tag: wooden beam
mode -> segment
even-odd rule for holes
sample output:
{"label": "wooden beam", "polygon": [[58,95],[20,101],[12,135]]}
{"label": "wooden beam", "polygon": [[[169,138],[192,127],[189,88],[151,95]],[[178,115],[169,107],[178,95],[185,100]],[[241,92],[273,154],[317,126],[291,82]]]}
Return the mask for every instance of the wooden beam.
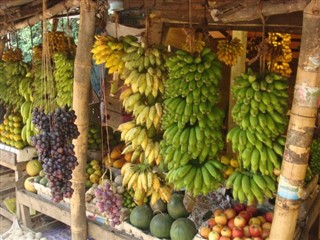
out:
{"label": "wooden beam", "polygon": [[[257,19],[261,19],[261,17],[266,17],[274,15],[302,11],[306,7],[310,0],[293,0],[284,2],[280,1],[279,2],[271,1],[273,2],[265,1],[245,1],[245,4],[240,4],[242,1],[238,0],[233,3],[230,7],[230,9],[225,9],[224,8],[222,12],[219,8],[214,8],[210,10],[211,17],[217,22],[221,22],[228,23],[242,21],[249,21]],[[234,10],[231,8],[236,6],[240,6]],[[239,5],[235,5],[238,3]]]}
{"label": "wooden beam", "polygon": [[[13,26],[9,25],[3,26],[0,31],[0,36],[3,36],[9,32],[14,31],[18,31],[16,30],[22,29],[28,26],[33,25],[38,22],[42,20],[42,12],[32,17],[17,23]],[[56,15],[61,12],[65,11],[67,9],[74,7],[78,7],[79,5],[79,0],[65,0],[61,2],[52,7],[47,9],[45,13],[46,17],[46,18],[50,18]]]}

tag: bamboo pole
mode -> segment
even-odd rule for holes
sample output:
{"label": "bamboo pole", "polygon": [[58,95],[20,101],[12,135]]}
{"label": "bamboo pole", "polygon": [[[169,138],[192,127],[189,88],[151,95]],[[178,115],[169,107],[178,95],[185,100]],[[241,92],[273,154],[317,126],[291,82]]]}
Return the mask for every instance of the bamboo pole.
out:
{"label": "bamboo pole", "polygon": [[78,42],[74,67],[74,76],[73,99],[73,108],[77,116],[76,124],[81,135],[73,142],[75,146],[75,153],[79,164],[73,172],[72,181],[74,191],[70,206],[71,206],[71,224],[72,240],[87,240],[87,225],[85,199],[85,167],[87,160],[87,152],[88,144],[87,140],[89,121],[89,105],[90,84],[91,62],[91,55],[90,51],[92,48],[94,37],[93,39],[95,28],[95,3],[91,0],[80,0],[80,20]]}
{"label": "bamboo pole", "polygon": [[299,195],[299,187],[305,178],[308,162],[310,150],[317,114],[317,102],[320,90],[320,0],[314,0],[304,9],[303,20],[303,26],[300,53],[292,107],[284,153],[275,207],[274,217],[269,240],[293,240],[294,236],[299,209],[301,202]]}
{"label": "bamboo pole", "polygon": [[[232,108],[233,108],[235,104],[235,100],[232,95],[232,91],[231,90],[234,83],[234,78],[245,72],[246,64],[245,65],[246,59],[246,52],[245,52],[240,56],[238,57],[237,62],[234,66],[231,67],[230,78],[229,98],[228,115],[228,131],[234,127],[236,125],[232,118]],[[241,42],[243,46],[244,51],[245,51],[247,43],[247,32],[245,31],[232,31],[232,37],[240,39]],[[231,143],[227,143],[227,155],[232,158],[233,154],[232,147]]]}

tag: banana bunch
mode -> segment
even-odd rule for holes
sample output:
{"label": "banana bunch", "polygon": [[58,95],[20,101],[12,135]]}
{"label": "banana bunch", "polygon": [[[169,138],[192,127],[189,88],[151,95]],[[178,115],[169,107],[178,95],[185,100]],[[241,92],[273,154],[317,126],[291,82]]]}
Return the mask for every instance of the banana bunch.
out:
{"label": "banana bunch", "polygon": [[40,46],[34,46],[32,49],[32,59],[33,63],[35,61],[41,61],[42,59],[42,47]]}
{"label": "banana bunch", "polygon": [[147,129],[141,125],[137,125],[135,121],[130,121],[125,123],[120,124],[118,130],[122,131],[121,132],[121,140],[126,142],[127,144],[125,148],[122,153],[123,154],[127,153],[132,152],[131,162],[135,162],[138,160],[141,162],[145,162],[144,159],[147,159],[148,164],[152,164],[154,161],[158,166],[161,160],[160,149],[160,145],[159,141],[155,141],[154,138],[156,134],[155,128],[151,128]]}
{"label": "banana bunch", "polygon": [[34,100],[33,96],[32,83],[33,80],[30,73],[27,73],[25,78],[24,78],[20,81],[18,90],[19,94],[23,97],[25,101],[29,102],[33,102]]}
{"label": "banana bunch", "polygon": [[228,179],[226,182],[226,188],[232,188],[232,192],[234,200],[239,200],[240,204],[241,203],[247,202],[248,205],[252,205],[257,200],[261,205],[264,201],[264,197],[268,198],[273,199],[276,191],[276,184],[275,180],[271,177],[266,175],[254,174],[246,172],[235,171]]}
{"label": "banana bunch", "polygon": [[57,52],[68,53],[75,53],[76,47],[71,37],[67,36],[65,32],[58,31],[54,31],[52,32],[48,32],[47,34],[49,45],[50,53],[53,54]]}
{"label": "banana bunch", "polygon": [[[236,104],[232,110],[232,116],[237,125],[228,132],[226,142],[231,142],[233,151],[237,153],[239,164],[241,169],[245,169],[256,175],[268,176],[272,178],[279,174],[285,142],[285,137],[281,135],[285,132],[287,125],[286,111],[288,94],[287,93],[288,84],[286,79],[274,73],[256,74],[249,70],[248,73],[243,74],[235,79],[235,84],[232,89],[233,95],[236,100]],[[233,174],[228,178],[232,178]],[[271,197],[268,193],[267,197]]]}
{"label": "banana bunch", "polygon": [[[19,94],[20,83],[26,76],[29,67],[26,63],[22,62],[0,62],[0,99],[6,106],[10,106],[16,110],[18,110],[24,101],[24,97]],[[26,94],[28,93],[23,93]]]}
{"label": "banana bunch", "polygon": [[[225,165],[219,165],[219,168],[212,170],[212,175],[215,171],[220,176],[216,178],[209,175],[202,176],[203,171],[206,173],[203,166],[211,166],[211,162],[220,162],[215,160],[217,154],[223,147],[222,135],[220,129],[225,113],[215,106],[219,100],[219,94],[218,85],[221,78],[220,65],[212,51],[208,48],[204,48],[201,52],[193,55],[185,51],[181,50],[176,51],[174,55],[167,60],[166,64],[169,71],[169,78],[165,85],[165,99],[163,103],[163,108],[162,127],[165,131],[160,146],[164,164],[167,165],[169,171],[168,176],[169,182],[174,184],[176,189],[188,188],[186,190],[195,195],[214,190],[223,179],[221,169]],[[186,165],[189,169],[197,169],[197,184],[186,184],[183,180],[179,181],[179,176],[180,172],[187,174]],[[209,184],[208,178],[210,178],[213,184]],[[206,184],[200,184],[202,180],[206,181]]]}
{"label": "banana bunch", "polygon": [[96,39],[94,43],[93,48],[91,51],[93,54],[93,60],[94,58],[96,64],[105,64],[105,67],[108,69],[108,73],[111,74],[115,72],[120,72],[124,66],[124,61],[123,63],[122,59],[124,52],[124,43],[123,39],[127,40],[125,41],[129,41],[132,39],[136,39],[132,36],[130,36],[120,37],[119,40],[111,36],[100,35],[96,35],[95,38]]}
{"label": "banana bunch", "polygon": [[137,205],[142,205],[145,198],[151,196],[151,202],[154,203],[160,198],[167,203],[170,199],[171,193],[173,189],[170,185],[166,184],[162,177],[152,171],[152,167],[147,164],[136,164],[126,163],[121,169],[121,173],[123,177],[123,181],[122,182],[123,186],[134,190],[134,200]]}
{"label": "banana bunch", "polygon": [[239,56],[244,53],[244,49],[243,46],[238,38],[234,38],[231,40],[226,40],[228,39],[218,41],[217,51],[217,55],[218,59],[226,64],[226,65],[231,66],[235,65]]}
{"label": "banana bunch", "polygon": [[3,52],[2,57],[2,61],[7,62],[18,62],[22,61],[22,53],[21,49],[17,48],[13,49],[14,48],[7,48],[9,49],[5,49],[7,50]]}
{"label": "banana bunch", "polygon": [[202,194],[206,195],[210,192],[218,188],[220,183],[224,180],[223,172],[226,166],[219,161],[214,159],[211,159],[199,165],[195,165],[190,162],[177,168],[175,168],[169,172],[167,176],[168,182],[174,184],[175,189],[181,189],[185,188],[188,192],[193,194],[195,196]]}
{"label": "banana bunch", "polygon": [[36,130],[33,123],[32,124],[32,119],[33,103],[30,101],[26,101],[21,105],[20,110],[20,111],[22,118],[23,123],[25,124],[22,129],[21,134],[22,140],[30,145],[31,145],[31,137],[35,135],[36,134]]}
{"label": "banana bunch", "polygon": [[275,33],[269,33],[268,40],[269,46],[267,56],[267,61],[268,69],[272,72],[278,73],[279,74],[285,77],[290,77],[292,70],[289,64],[292,60],[292,52],[290,48],[291,42],[291,35],[289,34]]}
{"label": "banana bunch", "polygon": [[62,53],[55,53],[52,58],[53,58],[54,66],[54,70],[53,75],[54,73],[55,86],[57,91],[56,100],[57,104],[61,107],[67,106],[71,107],[72,105],[73,87],[73,81],[74,63],[74,59],[67,56],[66,54]]}

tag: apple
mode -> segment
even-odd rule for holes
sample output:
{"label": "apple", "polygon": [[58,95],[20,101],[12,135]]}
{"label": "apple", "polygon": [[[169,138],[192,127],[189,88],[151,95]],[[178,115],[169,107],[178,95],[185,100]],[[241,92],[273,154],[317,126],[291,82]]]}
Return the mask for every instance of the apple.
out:
{"label": "apple", "polygon": [[214,219],[214,217],[213,217],[209,219],[208,222],[208,227],[212,229],[213,226],[217,224],[216,223]]}
{"label": "apple", "polygon": [[220,234],[223,227],[222,225],[216,224],[217,225],[213,226],[212,231],[217,232]]}
{"label": "apple", "polygon": [[263,240],[263,238],[259,237],[253,237],[252,240]]}
{"label": "apple", "polygon": [[251,236],[254,237],[260,237],[262,233],[262,229],[260,225],[256,224],[253,224],[249,226],[249,231]]}
{"label": "apple", "polygon": [[228,220],[226,215],[224,213],[220,213],[216,215],[215,216],[215,221],[216,223],[224,226],[225,225],[226,225]]}
{"label": "apple", "polygon": [[262,228],[262,232],[261,237],[264,239],[268,237],[269,237],[270,233],[271,230],[269,229],[264,228],[263,230]]}
{"label": "apple", "polygon": [[264,216],[257,216],[258,219],[260,219],[261,223],[262,224],[266,222],[266,220]]}
{"label": "apple", "polygon": [[251,213],[252,216],[256,216],[257,215],[257,211],[256,207],[252,206],[247,206],[246,211],[250,213]]}
{"label": "apple", "polygon": [[208,236],[208,239],[211,240],[219,240],[220,236],[221,235],[217,232],[211,231]]}
{"label": "apple", "polygon": [[241,203],[234,205],[234,207],[233,207],[237,213],[241,212],[241,211],[245,210],[245,205],[243,204],[239,204]]}
{"label": "apple", "polygon": [[251,219],[251,214],[244,210],[245,211],[241,211],[238,215],[238,216],[242,216],[246,221],[246,223],[249,222],[250,217]]}
{"label": "apple", "polygon": [[244,240],[252,240],[252,238],[248,237],[246,238],[242,239]]}
{"label": "apple", "polygon": [[239,215],[235,217],[234,220],[234,224],[236,227],[243,228],[246,224],[247,222],[245,218]]}
{"label": "apple", "polygon": [[266,213],[265,216],[266,221],[271,223],[273,219],[273,212],[270,211]]}
{"label": "apple", "polygon": [[247,224],[243,229],[244,236],[246,237],[250,237],[251,235],[249,230],[249,226]]}
{"label": "apple", "polygon": [[208,236],[211,231],[211,228],[209,228],[205,226],[201,226],[199,230],[199,232],[200,236],[206,239],[208,239]]}
{"label": "apple", "polygon": [[232,236],[233,238],[238,237],[242,238],[244,236],[243,229],[242,229],[238,227],[233,227],[232,230]]}
{"label": "apple", "polygon": [[251,219],[250,217],[249,224],[250,225],[254,224],[261,225],[261,223],[260,219],[256,217],[252,217]]}
{"label": "apple", "polygon": [[224,212],[224,210],[220,208],[216,209],[213,213],[214,218],[216,215],[220,215],[219,214]]}
{"label": "apple", "polygon": [[229,208],[225,210],[224,213],[226,215],[228,220],[234,218],[236,216],[236,212],[233,208]]}
{"label": "apple", "polygon": [[272,224],[268,222],[266,222],[262,224],[262,229],[271,229],[271,226]]}
{"label": "apple", "polygon": [[242,238],[240,237],[236,237],[231,239],[235,240],[242,240]]}
{"label": "apple", "polygon": [[231,240],[231,238],[226,236],[222,236],[218,239],[221,240]]}
{"label": "apple", "polygon": [[221,236],[231,237],[232,233],[231,230],[228,226],[224,226],[221,231]]}
{"label": "apple", "polygon": [[234,218],[230,219],[229,218],[227,225],[230,229],[233,229],[234,225],[235,227],[234,222]]}

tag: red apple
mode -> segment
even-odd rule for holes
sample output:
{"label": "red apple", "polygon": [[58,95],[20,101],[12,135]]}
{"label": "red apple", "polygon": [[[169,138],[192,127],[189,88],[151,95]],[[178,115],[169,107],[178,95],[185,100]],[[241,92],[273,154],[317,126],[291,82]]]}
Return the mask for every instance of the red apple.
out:
{"label": "red apple", "polygon": [[245,205],[243,204],[239,204],[241,203],[234,205],[234,207],[233,207],[237,213],[241,212],[241,211],[245,210]]}
{"label": "red apple", "polygon": [[249,230],[249,226],[247,224],[243,229],[244,236],[246,237],[250,237],[251,235]]}
{"label": "red apple", "polygon": [[234,224],[236,227],[243,228],[246,224],[247,222],[245,218],[239,215],[235,217],[234,220]]}
{"label": "red apple", "polygon": [[262,224],[266,222],[266,220],[264,216],[257,216],[258,219],[260,219],[261,223]]}
{"label": "red apple", "polygon": [[238,216],[242,216],[246,221],[246,224],[248,222],[251,217],[251,214],[244,210],[245,211],[241,211],[238,215]]}
{"label": "red apple", "polygon": [[216,209],[213,213],[213,216],[215,216],[219,214],[224,212],[224,210],[220,208]]}
{"label": "red apple", "polygon": [[211,228],[209,228],[205,226],[201,226],[199,229],[199,233],[202,238],[207,239],[208,239],[208,236],[211,231]]}
{"label": "red apple", "polygon": [[216,224],[217,225],[213,226],[212,231],[217,232],[220,234],[223,227],[222,225]]}
{"label": "red apple", "polygon": [[266,221],[271,223],[273,219],[273,212],[270,211],[266,213],[265,216]]}
{"label": "red apple", "polygon": [[243,229],[242,229],[238,227],[234,227],[232,230],[232,236],[233,238],[238,237],[242,238],[244,236]]}
{"label": "red apple", "polygon": [[208,227],[212,229],[213,226],[217,224],[216,223],[214,219],[214,217],[213,217],[209,219],[208,222]]}
{"label": "red apple", "polygon": [[221,235],[217,232],[211,231],[208,236],[208,239],[211,240],[219,240],[220,236]]}
{"label": "red apple", "polygon": [[234,222],[234,218],[230,219],[229,219],[227,224],[230,229],[233,229],[234,225],[235,227]]}
{"label": "red apple", "polygon": [[235,240],[242,240],[242,238],[240,237],[236,237],[231,239]]}
{"label": "red apple", "polygon": [[215,221],[216,223],[224,226],[225,225],[226,225],[228,220],[226,215],[224,213],[220,213],[216,215],[215,216]]}
{"label": "red apple", "polygon": [[247,206],[246,211],[250,213],[251,213],[252,216],[256,216],[257,215],[257,211],[256,207],[252,206]]}
{"label": "red apple", "polygon": [[242,239],[244,240],[252,240],[252,238],[248,237],[244,238]]}
{"label": "red apple", "polygon": [[262,229],[271,229],[271,226],[272,224],[268,222],[266,222],[262,224]]}
{"label": "red apple", "polygon": [[226,236],[222,236],[218,239],[221,240],[231,240],[231,238]]}
{"label": "red apple", "polygon": [[261,225],[261,223],[260,219],[256,217],[252,217],[251,219],[250,217],[249,224],[250,225],[254,224]]}
{"label": "red apple", "polygon": [[263,240],[263,238],[259,237],[253,237],[252,240]]}
{"label": "red apple", "polygon": [[226,215],[228,220],[234,218],[236,216],[236,212],[233,208],[229,208],[225,210],[224,213]]}
{"label": "red apple", "polygon": [[228,226],[224,226],[221,231],[221,236],[231,237],[232,233],[231,230]]}
{"label": "red apple", "polygon": [[253,224],[249,226],[249,231],[251,236],[254,237],[260,237],[262,233],[262,229],[260,225],[254,224]]}
{"label": "red apple", "polygon": [[264,228],[263,230],[262,228],[262,233],[261,237],[264,239],[268,237],[269,237],[270,233],[271,230],[269,229]]}

